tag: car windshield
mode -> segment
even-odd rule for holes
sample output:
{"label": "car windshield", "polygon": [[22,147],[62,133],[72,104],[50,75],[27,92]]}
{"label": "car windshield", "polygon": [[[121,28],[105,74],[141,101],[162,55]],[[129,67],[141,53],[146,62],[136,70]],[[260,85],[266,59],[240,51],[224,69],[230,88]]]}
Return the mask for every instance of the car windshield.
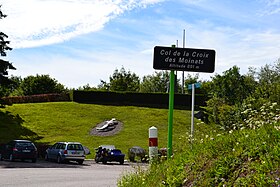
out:
{"label": "car windshield", "polygon": [[16,143],[16,148],[34,148],[33,144],[29,142],[19,142],[21,143]]}
{"label": "car windshield", "polygon": [[81,144],[68,144],[67,149],[70,150],[83,150],[83,148]]}

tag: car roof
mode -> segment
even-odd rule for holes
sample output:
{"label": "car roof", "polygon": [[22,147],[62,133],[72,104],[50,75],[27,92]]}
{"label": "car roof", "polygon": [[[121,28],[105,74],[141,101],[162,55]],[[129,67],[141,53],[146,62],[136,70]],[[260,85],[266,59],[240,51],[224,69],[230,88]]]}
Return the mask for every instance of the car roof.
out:
{"label": "car roof", "polygon": [[71,144],[82,144],[79,142],[56,142],[58,143]]}
{"label": "car roof", "polygon": [[100,147],[112,150],[113,149],[115,149],[115,146],[113,145],[101,145],[98,147]]}
{"label": "car roof", "polygon": [[33,143],[29,140],[24,140],[16,139],[18,140],[13,140],[13,142],[30,142]]}

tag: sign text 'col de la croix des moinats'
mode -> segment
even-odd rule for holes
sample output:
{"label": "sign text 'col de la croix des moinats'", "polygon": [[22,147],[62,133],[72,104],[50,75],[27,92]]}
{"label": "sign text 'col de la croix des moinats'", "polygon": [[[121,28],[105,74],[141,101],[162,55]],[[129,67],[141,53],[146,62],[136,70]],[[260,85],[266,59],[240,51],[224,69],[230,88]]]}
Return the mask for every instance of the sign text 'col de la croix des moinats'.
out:
{"label": "sign text 'col de la croix des moinats'", "polygon": [[185,48],[163,47],[159,46],[154,46],[154,50],[153,69],[166,70],[174,70],[183,71],[198,72],[202,72],[213,73],[215,68],[215,54],[216,54],[215,50],[203,49]]}

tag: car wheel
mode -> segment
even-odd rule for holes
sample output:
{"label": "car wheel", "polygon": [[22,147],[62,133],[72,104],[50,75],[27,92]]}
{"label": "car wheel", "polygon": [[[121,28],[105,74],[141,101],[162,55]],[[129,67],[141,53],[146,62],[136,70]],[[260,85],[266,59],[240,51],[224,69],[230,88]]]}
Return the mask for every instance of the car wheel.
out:
{"label": "car wheel", "polygon": [[57,159],[57,163],[61,164],[62,163],[61,156],[58,156]]}
{"label": "car wheel", "polygon": [[11,154],[10,154],[9,159],[9,161],[12,161],[10,162],[14,161],[13,155]]}
{"label": "car wheel", "polygon": [[83,160],[78,160],[80,161],[77,161],[79,165],[82,165],[83,164]]}
{"label": "car wheel", "polygon": [[45,155],[45,161],[49,161],[49,158],[47,152]]}
{"label": "car wheel", "polygon": [[120,163],[122,166],[124,164],[124,160],[121,160]]}

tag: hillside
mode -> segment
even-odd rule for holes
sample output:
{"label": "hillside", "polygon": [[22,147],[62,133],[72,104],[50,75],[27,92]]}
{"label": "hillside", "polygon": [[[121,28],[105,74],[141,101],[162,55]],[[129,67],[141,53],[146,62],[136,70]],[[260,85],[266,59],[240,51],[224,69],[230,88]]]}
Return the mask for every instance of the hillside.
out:
{"label": "hillside", "polygon": [[[39,143],[51,144],[57,141],[78,141],[90,148],[91,152],[94,152],[94,149],[101,144],[113,144],[127,154],[128,148],[138,145],[148,150],[148,129],[152,126],[158,127],[158,137],[159,147],[166,147],[167,143],[168,113],[168,109],[162,109],[126,106],[115,106],[88,104],[81,104],[73,102],[53,102],[51,103],[45,103],[15,104],[0,110],[0,143],[6,143],[8,140],[16,138],[27,138]],[[123,128],[117,135],[103,137],[90,135],[90,131],[98,124],[106,120],[110,120],[111,118],[115,118],[123,123]],[[190,112],[183,110],[174,110],[174,127],[173,132],[175,145],[178,140],[179,135],[189,132],[190,116]],[[92,158],[94,154],[92,154],[87,157]]]}

